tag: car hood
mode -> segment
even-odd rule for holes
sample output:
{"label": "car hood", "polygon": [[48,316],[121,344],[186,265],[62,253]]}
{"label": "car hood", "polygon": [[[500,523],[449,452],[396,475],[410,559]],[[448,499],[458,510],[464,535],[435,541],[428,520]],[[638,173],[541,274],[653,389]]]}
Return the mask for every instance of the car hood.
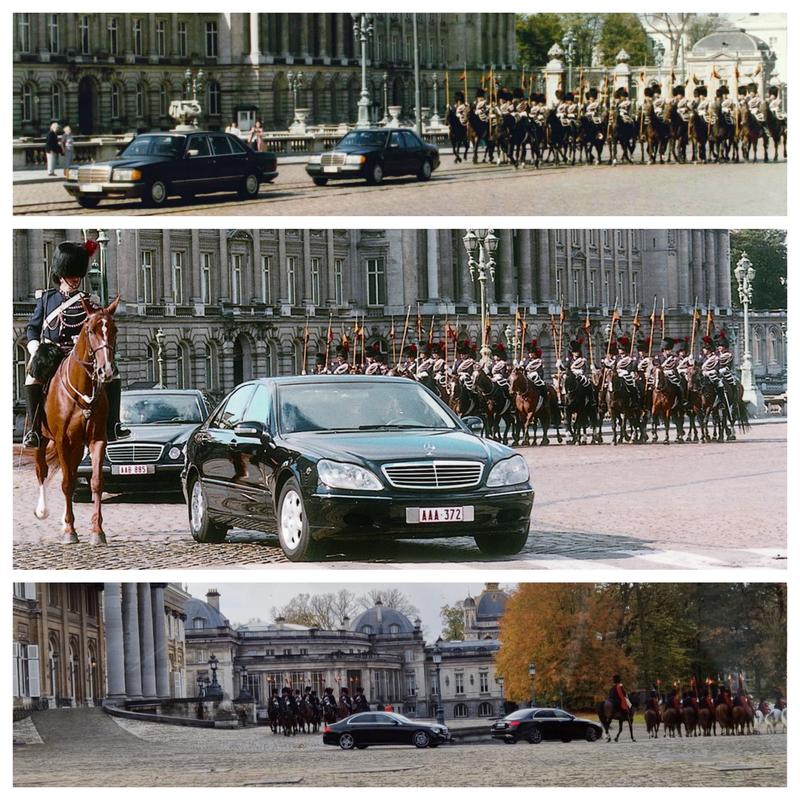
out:
{"label": "car hood", "polygon": [[112,159],[105,161],[98,161],[91,165],[94,167],[129,168],[137,168],[167,161],[180,160],[178,159],[172,159],[165,156],[136,156],[134,157]]}
{"label": "car hood", "polygon": [[342,152],[350,154],[364,155],[380,151],[382,148],[378,146],[350,145],[344,145],[342,146],[338,146],[334,148],[334,152]]}
{"label": "car hood", "polygon": [[341,461],[346,460],[358,463],[382,464],[399,460],[435,460],[444,458],[489,461],[496,461],[514,454],[511,449],[461,430],[403,430],[329,433],[315,432],[294,433],[281,436],[287,445],[308,455]]}
{"label": "car hood", "polygon": [[154,443],[182,445],[189,437],[192,432],[197,428],[200,423],[180,423],[182,424],[144,425],[129,424],[131,436],[124,439],[122,443],[154,442]]}

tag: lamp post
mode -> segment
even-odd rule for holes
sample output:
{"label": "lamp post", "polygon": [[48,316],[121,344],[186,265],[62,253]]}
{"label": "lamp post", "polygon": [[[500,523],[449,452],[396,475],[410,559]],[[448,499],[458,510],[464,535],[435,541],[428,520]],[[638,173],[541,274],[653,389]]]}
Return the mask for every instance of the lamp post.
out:
{"label": "lamp post", "polygon": [[438,114],[438,75],[434,73],[432,77],[433,95],[433,114],[430,121],[430,127],[439,127],[440,121]]}
{"label": "lamp post", "polygon": [[253,698],[247,686],[248,672],[246,665],[242,665],[240,672],[240,690],[236,701],[251,702]]}
{"label": "lamp post", "polygon": [[291,70],[287,74],[287,81],[289,89],[292,94],[293,104],[293,116],[292,127],[300,122],[297,117],[297,94],[299,90],[304,88],[304,76],[302,71],[300,71],[295,75]]}
{"label": "lamp post", "polygon": [[100,259],[99,265],[100,273],[100,297],[101,303],[104,307],[108,305],[109,301],[108,292],[108,282],[107,253],[109,238],[105,229],[99,229],[98,234],[97,241],[99,245]]}
{"label": "lamp post", "polygon": [[501,709],[502,713],[505,715],[505,709],[504,686],[504,679],[503,675],[498,673],[496,676],[499,684],[500,693]]}
{"label": "lamp post", "polygon": [[575,55],[575,44],[577,40],[571,26],[561,41],[565,52],[565,56],[568,66],[568,91],[572,91],[573,75],[573,66]]}
{"label": "lamp post", "polygon": [[[480,288],[481,316],[481,367],[487,367],[490,362],[490,348],[487,340],[486,325],[487,310],[486,305],[486,283],[488,278],[494,281],[496,263],[493,257],[499,243],[499,238],[495,236],[492,229],[466,229],[466,234],[463,238],[464,245],[468,255],[470,276],[473,281],[477,278]],[[477,250],[478,256],[478,262],[474,257]]]}
{"label": "lamp post", "polygon": [[352,13],[354,37],[361,42],[361,57],[362,79],[361,96],[358,102],[358,120],[356,124],[356,128],[366,128],[370,127],[369,110],[370,104],[366,76],[366,46],[369,39],[374,34],[372,15],[365,13]]}
{"label": "lamp post", "polygon": [[536,669],[534,664],[530,662],[528,670],[530,678],[531,686],[531,708],[534,708],[536,706],[535,685],[535,681]]}
{"label": "lamp post", "polygon": [[219,666],[219,662],[216,656],[212,654],[209,659],[209,667],[212,675],[211,682],[206,691],[207,696],[222,696],[222,689],[217,680],[217,670]]}
{"label": "lamp post", "polygon": [[158,382],[161,387],[165,389],[165,379],[164,375],[165,367],[165,360],[164,343],[165,335],[162,328],[159,328],[156,333],[157,353]]}
{"label": "lamp post", "polygon": [[198,697],[205,697],[206,693],[206,687],[209,683],[209,679],[204,676],[200,676],[197,678],[198,690]]}
{"label": "lamp post", "polygon": [[741,376],[743,392],[743,400],[758,408],[757,396],[753,379],[753,368],[750,350],[749,321],[749,306],[752,301],[753,283],[756,272],[746,253],[744,251],[733,272],[737,281],[740,301],[743,307],[744,343],[744,349],[741,366]]}
{"label": "lamp post", "polygon": [[436,669],[437,694],[436,721],[438,725],[445,725],[444,710],[442,700],[441,673],[440,673],[442,657],[442,651],[439,644],[441,639],[437,641],[433,651],[432,656]]}
{"label": "lamp post", "polygon": [[415,96],[415,129],[418,136],[422,137],[422,114],[420,96],[420,72],[419,55],[418,32],[418,17],[417,13],[412,13],[413,25],[414,66]]}
{"label": "lamp post", "polygon": [[384,103],[384,114],[380,124],[386,125],[390,120],[388,109],[388,78],[389,80],[388,72],[384,72],[382,76],[383,97]]}
{"label": "lamp post", "polygon": [[[197,95],[202,92],[204,86],[204,80],[205,76],[202,69],[199,70],[195,79],[191,69],[188,67],[184,75],[185,81],[185,91],[187,100],[190,98],[197,103]],[[196,129],[198,126],[198,116],[194,117],[193,124]]]}

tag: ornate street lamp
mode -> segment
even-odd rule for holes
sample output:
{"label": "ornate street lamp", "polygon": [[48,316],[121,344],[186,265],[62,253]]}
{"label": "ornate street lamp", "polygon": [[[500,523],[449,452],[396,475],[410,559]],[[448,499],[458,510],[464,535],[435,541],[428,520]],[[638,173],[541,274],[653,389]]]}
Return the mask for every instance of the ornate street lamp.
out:
{"label": "ornate street lamp", "polygon": [[158,382],[161,387],[165,389],[165,354],[164,343],[165,335],[162,328],[159,328],[156,333],[157,353]]}
{"label": "ornate street lamp", "polygon": [[437,691],[436,700],[437,698],[436,717],[436,721],[438,725],[444,726],[445,722],[444,713],[444,709],[442,701],[441,675],[440,671],[442,658],[442,651],[439,645],[440,640],[438,640],[433,650],[432,656],[433,662],[436,668]]}
{"label": "ornate street lamp", "polygon": [[287,74],[287,81],[289,90],[292,94],[293,102],[293,118],[292,127],[300,122],[297,117],[297,96],[298,90],[305,88],[303,71],[299,71],[296,75],[290,70]]}
{"label": "ornate street lamp", "polygon": [[[193,101],[197,102],[198,98],[198,94],[202,95],[204,84],[205,75],[201,68],[195,78],[191,69],[188,67],[184,75],[185,81],[185,92],[187,101],[190,97]],[[198,127],[199,114],[193,118],[193,126]]]}
{"label": "ornate street lamp", "polygon": [[222,696],[222,689],[217,680],[217,670],[219,666],[219,661],[213,653],[208,660],[209,667],[212,675],[211,682],[206,691],[207,696]]}
{"label": "ornate street lamp", "polygon": [[109,238],[105,229],[98,229],[98,234],[97,241],[99,245],[100,260],[99,264],[100,276],[100,297],[101,303],[104,307],[108,305],[109,301],[108,290],[108,272],[107,261],[108,257],[107,253]]}
{"label": "ornate street lamp", "polygon": [[[499,243],[499,238],[495,236],[492,229],[467,229],[463,241],[468,255],[470,276],[473,281],[477,278],[480,289],[481,315],[481,366],[488,367],[490,360],[490,347],[487,339],[486,324],[487,313],[486,300],[486,282],[488,278],[494,281],[496,263],[493,257]],[[478,261],[474,260],[477,251]]]}
{"label": "ornate street lamp", "polygon": [[197,678],[198,690],[198,697],[205,697],[206,691],[206,687],[209,681],[209,679],[204,676],[200,676]]}
{"label": "ornate street lamp", "polygon": [[369,111],[370,103],[366,77],[367,42],[374,34],[372,15],[367,13],[352,13],[354,35],[356,40],[361,40],[361,59],[362,79],[361,96],[358,102],[358,120],[356,124],[356,128],[370,128]]}
{"label": "ornate street lamp", "polygon": [[253,698],[247,686],[248,676],[247,666],[243,665],[240,671],[240,690],[236,700],[244,702],[252,702]]}
{"label": "ornate street lamp", "polygon": [[577,40],[571,26],[561,41],[565,52],[565,56],[568,66],[568,91],[572,91],[573,73],[573,65],[575,57],[575,45]]}
{"label": "ornate street lamp", "polygon": [[749,308],[752,301],[753,283],[756,272],[746,253],[744,251],[734,271],[737,282],[740,301],[743,307],[744,343],[744,349],[741,366],[741,376],[744,402],[752,403],[758,409],[757,396],[753,379],[753,368],[750,347],[749,324]]}
{"label": "ornate street lamp", "polygon": [[505,714],[505,709],[504,686],[504,679],[503,675],[498,673],[496,676],[499,685],[500,693],[501,709],[504,716]]}
{"label": "ornate street lamp", "polygon": [[439,127],[440,121],[437,108],[438,106],[438,75],[434,73],[432,77],[433,95],[433,114],[430,121],[431,127]]}
{"label": "ornate street lamp", "polygon": [[530,678],[531,686],[531,708],[534,708],[536,704],[535,687],[535,681],[536,669],[534,664],[530,662],[528,670]]}
{"label": "ornate street lamp", "polygon": [[384,114],[380,124],[385,125],[389,123],[390,119],[388,112],[388,81],[389,77],[387,72],[384,72],[382,78],[383,95],[384,105]]}

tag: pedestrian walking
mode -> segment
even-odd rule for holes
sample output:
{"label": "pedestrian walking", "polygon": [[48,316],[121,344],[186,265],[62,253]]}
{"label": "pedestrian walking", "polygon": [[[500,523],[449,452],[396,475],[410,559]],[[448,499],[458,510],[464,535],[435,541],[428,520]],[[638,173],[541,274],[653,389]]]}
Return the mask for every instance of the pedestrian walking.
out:
{"label": "pedestrian walking", "polygon": [[69,169],[73,161],[74,155],[75,142],[72,133],[71,127],[67,124],[64,128],[61,138],[61,149],[64,156],[64,176],[67,177]]}
{"label": "pedestrian walking", "polygon": [[241,136],[241,131],[238,127],[235,121],[232,120],[228,127],[225,130],[225,132],[236,136],[237,138]]}
{"label": "pedestrian walking", "polygon": [[250,133],[248,142],[253,149],[260,151],[266,151],[266,145],[263,139],[263,132],[261,122],[257,121]]}
{"label": "pedestrian walking", "polygon": [[58,132],[59,127],[57,122],[53,122],[50,127],[46,140],[45,147],[47,167],[47,175],[54,176],[58,156],[61,151],[61,145],[59,141]]}

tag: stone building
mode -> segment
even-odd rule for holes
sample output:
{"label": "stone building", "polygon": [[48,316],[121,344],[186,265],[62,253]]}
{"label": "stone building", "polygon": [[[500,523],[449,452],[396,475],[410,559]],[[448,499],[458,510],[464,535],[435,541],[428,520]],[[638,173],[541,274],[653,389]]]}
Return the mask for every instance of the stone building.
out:
{"label": "stone building", "polygon": [[[293,116],[289,73],[304,73],[296,105],[310,110],[309,121],[318,124],[355,123],[361,88],[360,42],[355,39],[350,13],[208,13],[135,14],[14,13],[13,57],[14,65],[13,136],[43,136],[52,121],[70,125],[78,136],[174,128],[168,113],[170,101],[185,96],[186,69],[204,72],[204,86],[199,96],[204,111],[200,123],[208,129],[222,129],[234,118],[245,131],[260,119],[265,130],[286,130]],[[421,106],[432,107],[434,74],[438,77],[440,111],[443,107],[447,73],[453,93],[465,68],[470,92],[492,65],[506,74],[517,71],[514,13],[418,13]],[[402,106],[401,118],[411,117],[414,109],[413,24],[411,13],[375,13],[369,44],[367,66],[373,120],[384,114],[383,79],[386,73],[388,105]]]}
{"label": "stone building", "polygon": [[506,593],[500,589],[498,583],[487,583],[477,599],[468,596],[463,602],[464,620],[464,640],[469,641],[491,639],[499,639],[500,631],[500,620],[505,612],[505,608],[508,597]]}
{"label": "stone building", "polygon": [[[141,229],[111,230],[107,250],[109,296],[123,295],[118,313],[118,361],[125,386],[141,381],[162,382],[171,388],[201,387],[217,399],[243,380],[258,376],[299,373],[313,364],[315,352],[325,350],[329,337],[338,345],[345,333],[352,343],[355,324],[364,327],[367,346],[377,344],[391,359],[402,343],[406,316],[409,320],[406,342],[417,342],[421,325],[425,339],[433,319],[434,339],[443,340],[446,320],[462,339],[478,340],[481,326],[479,285],[471,276],[461,230],[229,229]],[[565,312],[564,339],[584,335],[582,328],[589,313],[596,354],[603,347],[614,304],[622,317],[621,333],[631,336],[633,315],[638,305],[641,337],[649,336],[649,320],[655,297],[658,317],[664,302],[667,336],[688,335],[695,301],[704,320],[710,307],[717,328],[726,328],[736,344],[737,364],[741,348],[741,312],[731,308],[730,234],[724,229],[602,229],[498,230],[495,279],[486,281],[487,301],[493,341],[502,340],[511,352],[522,332],[514,317],[518,308],[526,324],[526,339],[536,338],[549,369],[555,362],[551,317],[558,321],[562,300]],[[75,229],[14,230],[13,333],[15,408],[20,411],[27,353],[25,329],[37,292],[49,285],[49,265],[54,246],[63,239],[80,240],[85,231]],[[753,311],[750,318],[757,380],[786,381],[785,311]]]}

